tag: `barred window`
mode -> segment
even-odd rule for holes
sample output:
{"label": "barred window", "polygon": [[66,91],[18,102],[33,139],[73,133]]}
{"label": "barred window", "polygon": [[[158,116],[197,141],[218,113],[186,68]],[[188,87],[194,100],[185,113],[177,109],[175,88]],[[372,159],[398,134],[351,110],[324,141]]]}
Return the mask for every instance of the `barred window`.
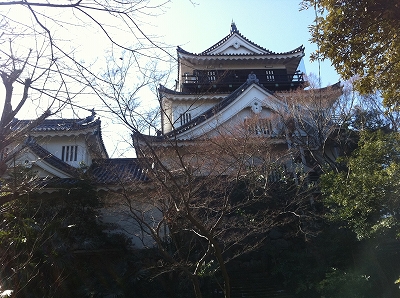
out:
{"label": "barred window", "polygon": [[266,80],[269,81],[275,81],[274,72],[273,70],[266,70]]}
{"label": "barred window", "polygon": [[271,136],[273,134],[272,123],[270,119],[260,119],[257,121],[253,121],[245,119],[245,124],[248,128],[249,131],[257,135]]}
{"label": "barred window", "polygon": [[191,122],[191,114],[189,113],[183,113],[181,114],[180,115],[180,124],[182,125],[188,123],[190,120]]}
{"label": "barred window", "polygon": [[62,160],[65,161],[77,161],[77,157],[78,147],[77,145],[72,145],[74,146],[62,146]]}
{"label": "barred window", "polygon": [[213,82],[216,81],[216,71],[212,70],[214,71],[208,71],[207,73],[209,81],[209,82]]}

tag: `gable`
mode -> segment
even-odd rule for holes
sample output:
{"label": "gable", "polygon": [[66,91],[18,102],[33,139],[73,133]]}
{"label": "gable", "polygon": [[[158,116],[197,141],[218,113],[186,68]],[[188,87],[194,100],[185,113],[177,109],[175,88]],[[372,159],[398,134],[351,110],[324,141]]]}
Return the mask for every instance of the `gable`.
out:
{"label": "gable", "polygon": [[[30,169],[37,174],[39,178],[49,177],[66,178],[70,178],[74,176],[73,169],[67,165],[63,167],[58,166],[54,161],[54,156],[48,156],[47,158],[43,158],[34,152],[31,148],[27,147],[16,154],[7,163],[8,167],[11,168],[17,165],[21,165],[22,166]],[[57,161],[60,163],[62,161]]]}
{"label": "gable", "polygon": [[184,130],[177,130],[176,137],[181,140],[185,139],[206,138],[212,136],[213,132],[214,131],[218,130],[218,127],[226,125],[233,126],[242,122],[246,119],[254,115],[258,115],[261,117],[272,117],[273,114],[279,114],[286,108],[284,103],[266,90],[261,87],[257,84],[251,84],[248,88],[241,90],[241,94],[239,95],[231,102],[227,106],[220,110],[216,106],[209,111],[216,111],[213,115],[203,121],[199,122],[195,125]]}
{"label": "gable", "polygon": [[272,53],[264,49],[255,45],[244,38],[238,33],[235,33],[230,36],[224,41],[213,48],[206,51],[208,55],[241,55],[262,54],[267,54]]}

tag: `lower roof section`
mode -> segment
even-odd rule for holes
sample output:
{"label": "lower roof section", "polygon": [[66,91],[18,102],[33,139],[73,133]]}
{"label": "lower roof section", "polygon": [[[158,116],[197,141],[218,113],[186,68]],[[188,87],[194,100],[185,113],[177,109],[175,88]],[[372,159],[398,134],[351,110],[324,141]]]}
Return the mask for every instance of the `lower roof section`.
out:
{"label": "lower roof section", "polygon": [[137,181],[147,181],[146,171],[143,166],[139,159],[135,158],[114,158],[110,159],[98,159],[94,160],[87,172],[88,176],[95,183],[99,185],[115,185]]}

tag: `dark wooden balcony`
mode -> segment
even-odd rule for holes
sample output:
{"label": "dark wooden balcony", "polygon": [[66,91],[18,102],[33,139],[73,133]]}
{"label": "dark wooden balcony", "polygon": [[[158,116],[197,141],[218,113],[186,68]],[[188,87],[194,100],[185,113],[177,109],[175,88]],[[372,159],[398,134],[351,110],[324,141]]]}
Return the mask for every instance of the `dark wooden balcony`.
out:
{"label": "dark wooden balcony", "polygon": [[215,92],[231,92],[235,90],[244,83],[245,83],[250,73],[253,72],[259,81],[259,84],[272,91],[287,91],[296,89],[305,83],[303,73],[297,72],[293,74],[287,74],[283,69],[281,72],[277,71],[259,70],[234,70],[236,71],[229,70],[225,71],[221,70],[212,70],[210,71],[194,71],[193,74],[184,74],[183,76],[182,91],[192,93]]}

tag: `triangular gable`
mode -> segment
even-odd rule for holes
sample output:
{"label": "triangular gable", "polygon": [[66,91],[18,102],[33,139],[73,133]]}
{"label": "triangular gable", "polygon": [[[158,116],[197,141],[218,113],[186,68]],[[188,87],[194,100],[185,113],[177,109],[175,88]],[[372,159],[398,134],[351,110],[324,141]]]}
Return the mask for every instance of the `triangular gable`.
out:
{"label": "triangular gable", "polygon": [[228,57],[237,56],[266,56],[279,57],[281,58],[285,56],[290,57],[300,57],[300,58],[304,56],[304,47],[300,46],[295,49],[288,52],[277,53],[264,48],[257,44],[251,41],[241,34],[234,23],[232,21],[231,28],[231,32],[226,36],[218,42],[199,54],[195,54],[184,50],[178,46],[177,49],[178,55],[185,56],[230,56]]}
{"label": "triangular gable", "polygon": [[32,170],[38,172],[39,177],[48,177],[46,176],[61,178],[71,178],[77,175],[77,170],[73,167],[64,162],[53,155],[42,147],[35,143],[26,144],[19,150],[6,159],[6,163],[9,167],[13,167],[16,165],[21,165],[28,168],[32,168]]}
{"label": "triangular gable", "polygon": [[272,54],[272,52],[265,49],[251,42],[245,38],[238,32],[234,32],[228,36],[228,37],[202,53],[202,54],[213,55],[235,55],[268,54]]}
{"label": "triangular gable", "polygon": [[[286,105],[265,89],[256,83],[254,83],[242,90],[238,90],[242,92],[231,102],[222,109],[215,108],[215,113],[211,116],[206,118],[204,121],[198,122],[194,125],[182,130],[178,128],[175,134],[173,130],[170,134],[181,140],[188,139],[192,139],[204,137],[214,130],[223,125],[238,115],[241,111],[250,109],[253,114],[258,114],[264,109],[273,111],[277,113],[282,113],[282,111],[286,110]],[[214,109],[210,109],[211,112]]]}

